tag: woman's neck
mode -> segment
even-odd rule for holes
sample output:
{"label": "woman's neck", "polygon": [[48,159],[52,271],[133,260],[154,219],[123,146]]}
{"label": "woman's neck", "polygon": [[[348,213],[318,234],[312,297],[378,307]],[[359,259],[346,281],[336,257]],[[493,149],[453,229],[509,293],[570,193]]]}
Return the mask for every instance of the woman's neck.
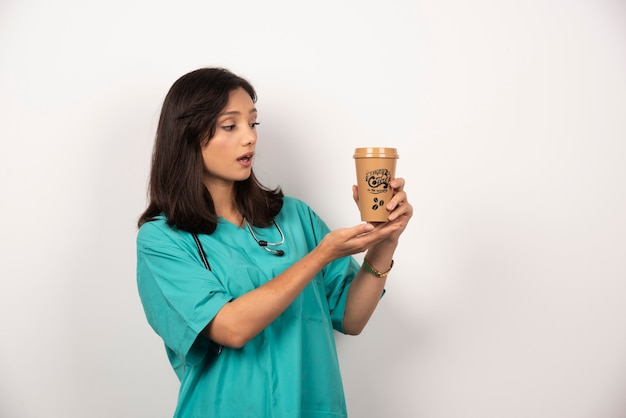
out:
{"label": "woman's neck", "polygon": [[236,205],[234,195],[234,187],[224,187],[212,185],[212,187],[208,186],[207,187],[211,195],[217,216],[227,220],[233,224],[241,226],[243,222],[243,216]]}
{"label": "woman's neck", "polygon": [[216,209],[217,215],[222,218],[232,223],[233,224],[241,227],[243,224],[243,217],[239,210],[237,209],[236,208],[228,211],[223,211],[225,210],[220,211]]}

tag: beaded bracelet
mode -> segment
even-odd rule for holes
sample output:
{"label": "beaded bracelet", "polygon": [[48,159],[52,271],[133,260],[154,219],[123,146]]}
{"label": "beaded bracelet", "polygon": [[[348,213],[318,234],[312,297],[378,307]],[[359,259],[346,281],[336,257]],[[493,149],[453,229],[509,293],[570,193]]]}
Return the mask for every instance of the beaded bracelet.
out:
{"label": "beaded bracelet", "polygon": [[372,267],[366,257],[364,257],[363,267],[370,273],[379,278],[385,278],[389,273],[393,267],[394,265],[394,261],[392,258],[391,264],[388,270],[384,272],[381,272]]}

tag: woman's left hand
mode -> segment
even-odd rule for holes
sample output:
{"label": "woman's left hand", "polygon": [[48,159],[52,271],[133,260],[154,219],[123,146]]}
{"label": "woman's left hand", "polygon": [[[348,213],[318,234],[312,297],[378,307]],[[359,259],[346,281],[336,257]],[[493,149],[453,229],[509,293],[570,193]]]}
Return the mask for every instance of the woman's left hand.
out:
{"label": "woman's left hand", "polygon": [[[397,244],[399,237],[405,229],[409,221],[413,214],[413,206],[408,202],[406,192],[404,191],[405,181],[403,178],[394,178],[389,184],[393,191],[393,196],[385,208],[389,211],[388,222],[372,223],[377,230],[385,231],[387,236],[384,241],[393,241]],[[358,206],[358,189],[356,185],[353,185],[353,197]]]}
{"label": "woman's left hand", "polygon": [[[404,190],[405,182],[404,178],[396,178],[388,184],[393,190],[393,196],[385,207],[388,211],[388,222],[369,223],[374,226],[373,230],[365,233],[370,243],[367,249],[367,263],[373,268],[380,272],[384,271],[388,272],[393,266],[393,257],[399,241],[399,237],[403,232],[413,214],[413,207],[408,203],[407,196]],[[343,320],[344,332],[351,334],[358,334],[364,328],[375,309],[387,282],[387,277],[376,277],[369,269],[361,267],[350,287]],[[353,186],[353,197],[358,206],[358,191],[357,186]]]}

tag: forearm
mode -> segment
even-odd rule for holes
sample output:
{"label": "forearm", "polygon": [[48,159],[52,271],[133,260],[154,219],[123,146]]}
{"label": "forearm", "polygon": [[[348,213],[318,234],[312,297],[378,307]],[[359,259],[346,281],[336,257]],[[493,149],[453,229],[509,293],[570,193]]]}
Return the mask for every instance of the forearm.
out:
{"label": "forearm", "polygon": [[313,278],[330,260],[323,248],[317,247],[282,273],[263,285],[237,298],[223,306],[211,322],[205,329],[203,333],[215,342],[228,347],[240,348],[259,333],[280,315],[296,298]]}
{"label": "forearm", "polygon": [[[382,241],[388,235],[382,230],[374,231],[372,226],[368,224],[362,224],[349,228],[344,228],[328,233],[324,238],[313,250],[282,273],[262,286],[224,305],[203,331],[210,339],[222,345],[235,348],[240,347],[259,333],[280,315],[295,299],[313,278],[319,272],[332,260],[364,251]],[[378,245],[379,249],[373,252],[381,254],[375,256],[379,263],[378,257],[392,256],[393,250],[388,254],[387,247]]]}
{"label": "forearm", "polygon": [[[363,330],[377,306],[385,287],[386,281],[386,277],[378,277],[370,272],[362,265],[350,287],[347,299],[343,323],[344,332],[347,334],[357,335]],[[393,255],[398,242],[387,245],[381,245],[371,248],[365,256],[370,265],[376,270],[380,272],[385,272],[389,270],[392,262]]]}

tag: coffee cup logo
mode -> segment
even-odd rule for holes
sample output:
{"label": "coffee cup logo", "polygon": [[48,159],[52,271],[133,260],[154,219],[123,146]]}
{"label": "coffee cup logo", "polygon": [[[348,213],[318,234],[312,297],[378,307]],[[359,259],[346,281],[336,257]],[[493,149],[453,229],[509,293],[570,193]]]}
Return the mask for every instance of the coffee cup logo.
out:
{"label": "coffee cup logo", "polygon": [[367,191],[373,194],[384,193],[388,192],[389,183],[391,180],[391,176],[389,170],[383,168],[366,172],[366,176],[365,180],[369,187]]}

